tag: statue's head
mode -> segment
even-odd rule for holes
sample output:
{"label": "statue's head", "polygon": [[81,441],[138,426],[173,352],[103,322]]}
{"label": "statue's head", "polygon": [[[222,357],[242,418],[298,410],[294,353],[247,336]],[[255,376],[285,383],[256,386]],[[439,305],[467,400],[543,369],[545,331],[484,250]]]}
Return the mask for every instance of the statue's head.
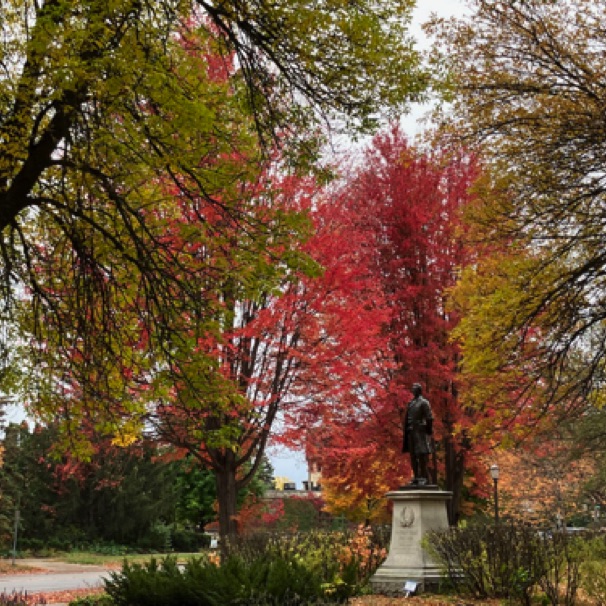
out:
{"label": "statue's head", "polygon": [[415,396],[416,397],[422,394],[422,386],[418,383],[414,383],[412,386],[412,392]]}

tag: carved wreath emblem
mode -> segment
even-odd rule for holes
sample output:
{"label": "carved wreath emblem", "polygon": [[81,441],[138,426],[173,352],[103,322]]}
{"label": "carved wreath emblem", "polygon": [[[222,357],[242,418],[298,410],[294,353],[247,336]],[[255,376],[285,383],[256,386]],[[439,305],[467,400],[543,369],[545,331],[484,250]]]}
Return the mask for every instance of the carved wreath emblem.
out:
{"label": "carved wreath emblem", "polygon": [[412,508],[404,506],[402,509],[400,516],[400,526],[407,528],[412,526],[415,518],[414,511]]}

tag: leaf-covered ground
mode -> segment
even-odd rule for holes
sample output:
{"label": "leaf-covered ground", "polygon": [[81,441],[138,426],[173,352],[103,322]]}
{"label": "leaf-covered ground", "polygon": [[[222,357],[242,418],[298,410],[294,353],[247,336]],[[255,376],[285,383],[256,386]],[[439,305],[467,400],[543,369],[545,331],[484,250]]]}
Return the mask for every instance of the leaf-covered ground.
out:
{"label": "leaf-covered ground", "polygon": [[[455,597],[447,598],[440,596],[431,595],[408,598],[373,595],[355,598],[351,602],[351,606],[496,606],[499,601],[489,602],[485,602],[465,600],[463,601]],[[29,597],[34,601],[30,602],[31,606],[38,604],[56,604],[63,603],[67,604],[76,598],[88,595],[102,593],[102,588],[97,589],[87,589],[57,592],[48,592],[44,594],[33,594]],[[46,600],[44,603],[40,598]]]}
{"label": "leaf-covered ground", "polygon": [[85,589],[49,592],[29,594],[28,599],[28,604],[31,606],[35,606],[47,604],[68,604],[75,599],[94,594],[99,594],[103,592],[103,588],[87,588]]}
{"label": "leaf-covered ground", "polygon": [[454,596],[441,596],[429,594],[426,595],[406,598],[404,597],[392,597],[373,595],[355,598],[351,602],[351,606],[448,606],[495,606],[499,604],[499,600],[489,601],[477,601],[468,599],[464,599]]}

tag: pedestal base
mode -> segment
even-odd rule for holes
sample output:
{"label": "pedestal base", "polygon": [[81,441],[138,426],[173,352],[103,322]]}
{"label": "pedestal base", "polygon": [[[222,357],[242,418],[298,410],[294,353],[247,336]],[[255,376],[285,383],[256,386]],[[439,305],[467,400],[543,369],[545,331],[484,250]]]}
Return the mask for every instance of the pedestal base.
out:
{"label": "pedestal base", "polygon": [[440,569],[422,547],[421,540],[427,531],[448,529],[446,502],[452,497],[453,493],[427,487],[417,490],[406,489],[391,492],[386,495],[393,503],[393,514],[391,540],[388,558],[371,578],[371,585],[376,593],[401,594],[407,581],[413,581],[419,584],[418,590],[422,591],[428,587],[437,586],[441,578]]}

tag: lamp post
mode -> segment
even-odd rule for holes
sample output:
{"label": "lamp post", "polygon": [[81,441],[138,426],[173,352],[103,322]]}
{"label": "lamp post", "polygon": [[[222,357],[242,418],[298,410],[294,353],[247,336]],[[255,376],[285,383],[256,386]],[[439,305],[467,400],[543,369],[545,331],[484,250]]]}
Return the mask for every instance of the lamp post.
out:
{"label": "lamp post", "polygon": [[493,480],[494,486],[494,512],[495,524],[499,524],[498,491],[499,468],[497,464],[493,464],[490,468],[490,473]]}

